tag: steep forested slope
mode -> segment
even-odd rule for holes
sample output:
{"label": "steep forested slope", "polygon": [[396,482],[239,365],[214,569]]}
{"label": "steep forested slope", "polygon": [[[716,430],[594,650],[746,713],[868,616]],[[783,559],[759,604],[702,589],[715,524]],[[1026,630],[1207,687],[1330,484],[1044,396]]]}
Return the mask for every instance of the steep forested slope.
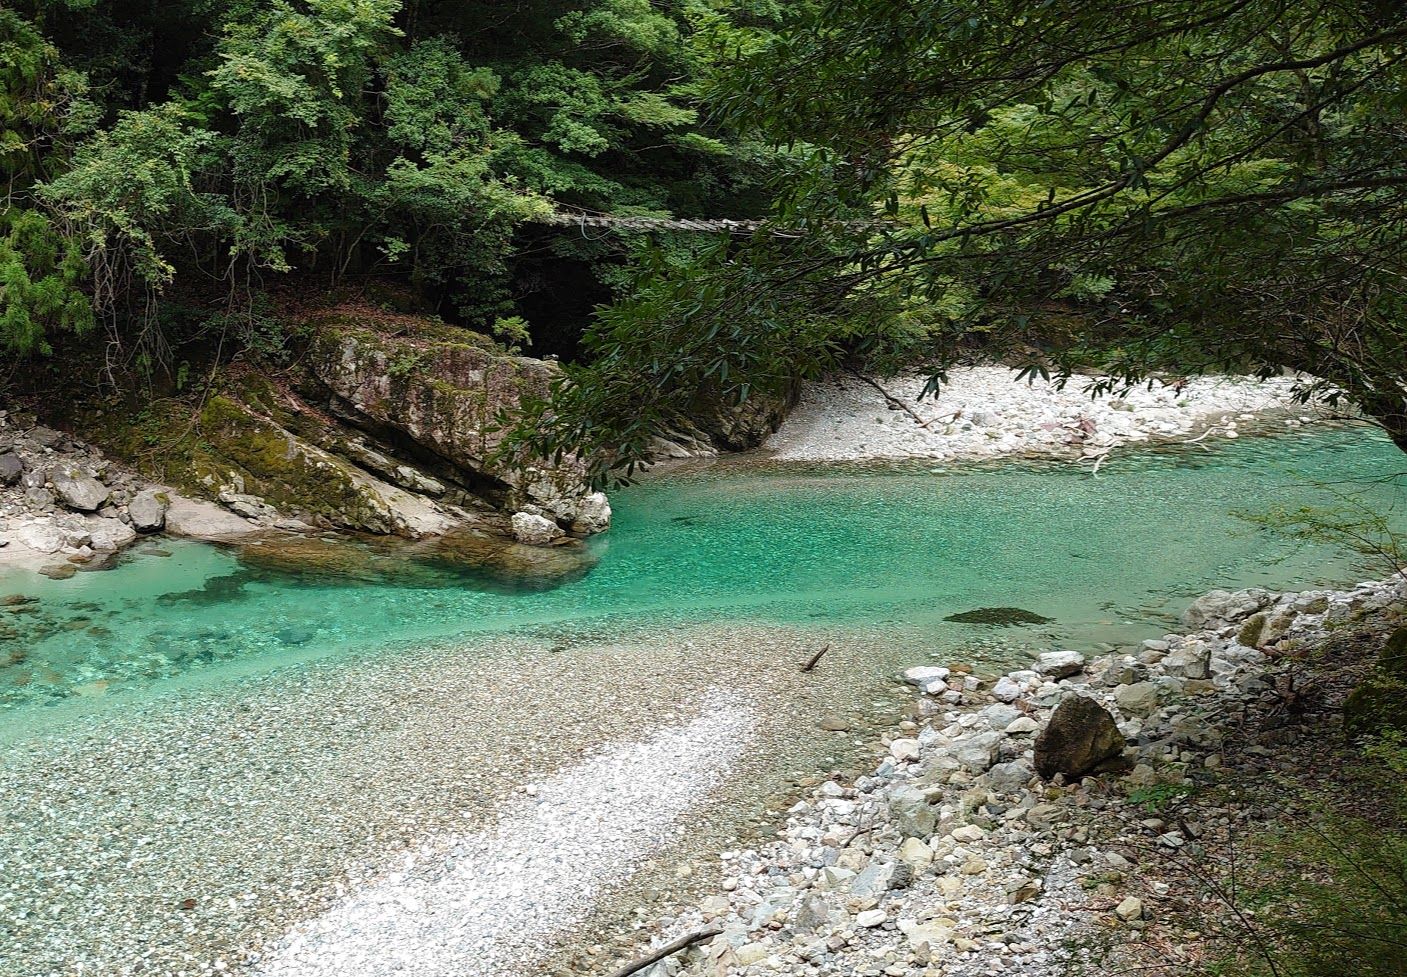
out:
{"label": "steep forested slope", "polygon": [[426,307],[469,325],[571,353],[581,323],[594,303],[607,299],[619,247],[567,230],[548,231],[523,224],[561,204],[624,213],[747,215],[762,206],[758,186],[774,156],[741,145],[700,120],[694,81],[736,23],[766,23],[770,8],[627,0],[461,3],[444,0],[184,0],[156,5],[127,0],[22,0],[0,11],[0,161],[8,204],[0,220],[0,346],[13,353],[45,351],[58,336],[107,328],[121,366],[170,366],[170,345],[197,334],[237,343],[278,343],[277,326],[259,297],[267,287],[290,280],[315,289],[373,277],[401,282]]}

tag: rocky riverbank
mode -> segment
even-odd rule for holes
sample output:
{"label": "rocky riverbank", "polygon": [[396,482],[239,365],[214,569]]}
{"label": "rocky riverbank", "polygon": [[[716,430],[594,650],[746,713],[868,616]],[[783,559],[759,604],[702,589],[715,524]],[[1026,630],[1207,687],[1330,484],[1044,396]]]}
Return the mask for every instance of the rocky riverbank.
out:
{"label": "rocky riverbank", "polygon": [[1263,380],[1227,377],[1194,378],[1171,386],[1140,387],[1123,395],[1093,399],[1084,389],[1090,378],[1074,378],[1064,390],[1039,380],[1028,383],[1003,366],[983,366],[955,370],[939,398],[918,398],[928,378],[914,373],[887,380],[844,375],[805,384],[797,407],[764,446],[774,460],[791,462],[884,459],[980,460],[1011,455],[1088,457],[1095,460],[1119,445],[1158,440],[1185,440],[1204,435],[1235,438],[1241,432],[1266,423],[1281,429],[1299,427],[1323,413],[1293,401],[1294,378]]}
{"label": "rocky riverbank", "polygon": [[644,971],[648,976],[786,974],[921,977],[1015,974],[1031,977],[1154,964],[1171,973],[1197,957],[1202,893],[1189,890],[1186,866],[1237,833],[1264,823],[1264,811],[1212,791],[1175,817],[1158,815],[1159,802],[1215,786],[1223,776],[1263,775],[1269,743],[1295,743],[1282,718],[1301,696],[1305,657],[1366,615],[1389,627],[1403,616],[1407,585],[1400,577],[1340,591],[1208,593],[1183,616],[1188,632],[1145,641],[1137,652],[1087,660],[1073,652],[1049,651],[1027,668],[984,682],[962,665],[911,667],[903,677],[922,694],[914,716],[883,742],[884,754],[871,773],[851,780],[829,778],[791,808],[774,844],[721,854],[723,883],[697,905],[654,922],[655,945],[694,933],[719,931]]}
{"label": "rocky riverbank", "polygon": [[231,494],[224,507],[185,496],[168,486],[151,482],[78,439],[37,422],[32,414],[0,412],[0,568],[27,568],[60,579],[81,571],[111,568],[119,552],[145,535],[164,532],[177,536],[224,543],[278,530],[300,531],[312,528],[250,498]]}

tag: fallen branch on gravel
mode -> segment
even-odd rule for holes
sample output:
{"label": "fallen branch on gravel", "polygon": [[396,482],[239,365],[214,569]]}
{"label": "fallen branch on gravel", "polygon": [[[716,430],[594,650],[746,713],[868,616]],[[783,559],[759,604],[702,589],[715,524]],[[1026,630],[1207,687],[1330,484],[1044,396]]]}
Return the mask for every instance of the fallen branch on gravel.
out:
{"label": "fallen branch on gravel", "polygon": [[719,935],[723,930],[719,927],[712,927],[685,935],[628,964],[610,975],[610,977],[627,977],[698,942]]}
{"label": "fallen branch on gravel", "polygon": [[823,655],[828,651],[829,645],[827,644],[818,651],[801,667],[800,672],[807,673],[813,671]]}
{"label": "fallen branch on gravel", "polygon": [[891,395],[881,384],[856,370],[851,369],[850,372],[857,378],[873,387],[883,398],[892,409],[902,410],[910,416],[920,428],[927,429],[934,419],[925,420],[905,403]]}

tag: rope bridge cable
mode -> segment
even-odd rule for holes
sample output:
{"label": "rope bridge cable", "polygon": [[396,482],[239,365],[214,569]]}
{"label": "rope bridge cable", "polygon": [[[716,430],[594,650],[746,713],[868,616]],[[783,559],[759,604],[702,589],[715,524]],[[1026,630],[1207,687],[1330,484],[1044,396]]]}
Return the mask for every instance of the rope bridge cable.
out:
{"label": "rope bridge cable", "polygon": [[576,211],[561,210],[533,219],[533,222],[557,226],[633,231],[676,231],[749,235],[764,229],[777,237],[802,237],[805,232],[801,230],[772,227],[766,221],[756,220],[670,218],[659,218],[639,216],[622,216]]}

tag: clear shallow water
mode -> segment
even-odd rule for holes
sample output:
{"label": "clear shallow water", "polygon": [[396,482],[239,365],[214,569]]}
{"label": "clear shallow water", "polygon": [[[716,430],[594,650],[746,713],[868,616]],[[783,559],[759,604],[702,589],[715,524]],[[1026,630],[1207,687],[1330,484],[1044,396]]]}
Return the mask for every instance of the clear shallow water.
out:
{"label": "clear shallow water", "polygon": [[[525,631],[555,640],[675,622],[723,620],[852,629],[912,646],[959,650],[975,660],[1011,661],[1023,643],[1113,644],[1155,634],[1194,596],[1215,586],[1304,586],[1355,579],[1363,574],[1353,555],[1330,545],[1307,546],[1257,528],[1233,513],[1333,502],[1350,492],[1378,510],[1396,513],[1405,500],[1401,489],[1371,478],[1401,470],[1404,458],[1384,439],[1362,429],[1236,441],[1201,450],[1123,455],[1108,462],[1097,480],[1071,465],[1019,466],[937,473],[927,468],[773,472],[730,464],[654,480],[616,494],[616,526],[590,546],[598,561],[587,575],[548,589],[508,586],[477,575],[430,567],[382,578],[373,568],[362,580],[307,579],[243,564],[233,551],[163,540],[140,548],[118,569],[55,581],[20,573],[0,577],[0,594],[38,598],[0,611],[0,727],[22,725],[33,710],[76,696],[111,696],[178,676],[217,677],[329,653],[358,654],[400,643]],[[1022,607],[1052,619],[1047,625],[1001,629],[945,622],[952,613],[993,606]]]}

